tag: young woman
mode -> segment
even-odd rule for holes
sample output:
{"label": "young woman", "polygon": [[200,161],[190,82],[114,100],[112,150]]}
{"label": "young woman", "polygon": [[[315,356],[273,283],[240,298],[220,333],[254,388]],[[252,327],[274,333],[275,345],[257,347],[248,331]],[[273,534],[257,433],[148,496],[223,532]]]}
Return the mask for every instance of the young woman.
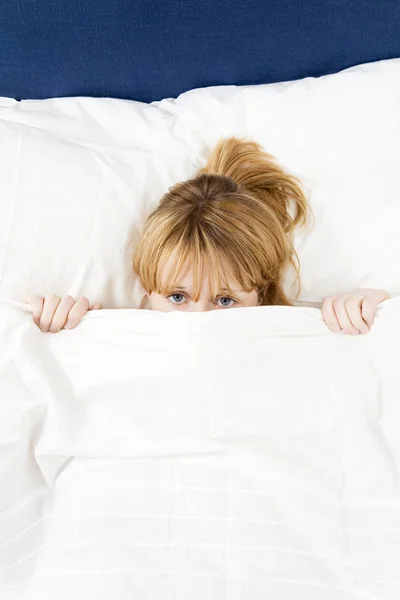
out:
{"label": "young woman", "polygon": [[[133,267],[148,297],[150,310],[168,311],[177,310],[190,312],[197,311],[220,310],[261,305],[293,305],[294,299],[287,298],[282,286],[283,277],[288,267],[293,266],[299,285],[299,265],[292,239],[294,229],[305,224],[310,211],[298,180],[285,172],[256,142],[231,137],[218,142],[205,167],[199,170],[193,178],[172,186],[149,217],[135,251]],[[350,334],[367,333],[372,324],[375,306],[391,296],[384,290],[360,289],[351,293],[325,298],[322,304],[322,315],[328,327],[334,332],[343,331]],[[33,311],[33,319],[43,332],[54,332],[75,327],[87,311],[102,308],[99,303],[91,306],[87,298],[74,299],[69,296],[34,296],[30,301]]]}

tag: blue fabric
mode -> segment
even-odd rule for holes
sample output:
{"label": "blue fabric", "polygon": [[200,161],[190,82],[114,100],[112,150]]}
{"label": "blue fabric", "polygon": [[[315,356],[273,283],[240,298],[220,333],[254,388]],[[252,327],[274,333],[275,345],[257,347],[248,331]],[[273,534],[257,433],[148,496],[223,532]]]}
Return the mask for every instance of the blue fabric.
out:
{"label": "blue fabric", "polygon": [[396,0],[99,0],[0,0],[0,95],[20,99],[78,95],[119,97],[148,102],[176,96],[189,89],[213,85],[269,83],[332,73],[356,64],[400,56],[400,2]]}

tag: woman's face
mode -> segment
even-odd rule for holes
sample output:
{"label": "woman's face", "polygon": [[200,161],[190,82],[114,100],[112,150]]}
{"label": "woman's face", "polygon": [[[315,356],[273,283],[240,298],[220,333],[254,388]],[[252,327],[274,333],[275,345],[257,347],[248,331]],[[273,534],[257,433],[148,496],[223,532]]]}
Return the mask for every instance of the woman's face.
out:
{"label": "woman's face", "polygon": [[258,294],[256,290],[249,292],[239,288],[234,281],[228,281],[228,285],[231,287],[233,294],[230,296],[228,291],[221,290],[218,296],[214,299],[210,297],[210,291],[209,280],[207,274],[203,279],[199,300],[194,301],[193,296],[193,280],[192,269],[188,268],[182,275],[176,286],[168,296],[152,292],[149,295],[150,309],[165,312],[174,311],[201,312],[213,310],[224,310],[233,308],[257,306],[259,303],[258,298]]}

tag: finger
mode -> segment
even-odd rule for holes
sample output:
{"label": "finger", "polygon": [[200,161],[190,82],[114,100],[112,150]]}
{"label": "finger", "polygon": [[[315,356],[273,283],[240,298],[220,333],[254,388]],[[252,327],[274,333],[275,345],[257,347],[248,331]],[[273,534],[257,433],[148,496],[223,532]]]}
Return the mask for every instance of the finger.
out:
{"label": "finger", "polygon": [[64,327],[66,329],[72,329],[78,324],[89,309],[89,300],[85,297],[80,297],[72,308],[69,312],[68,317],[66,323]]}
{"label": "finger", "polygon": [[347,297],[340,297],[333,301],[333,307],[337,318],[341,328],[344,332],[349,334],[356,335],[360,332],[356,327],[354,327],[349,317],[345,304]]}
{"label": "finger", "polygon": [[341,328],[333,308],[333,302],[337,297],[328,297],[323,300],[322,305],[322,315],[325,322],[329,329],[335,333],[340,332]]}
{"label": "finger", "polygon": [[88,308],[90,309],[88,310],[99,310],[103,308],[103,305],[101,303],[97,303],[92,306]]}
{"label": "finger", "polygon": [[28,303],[30,304],[32,310],[33,320],[36,325],[39,326],[40,317],[43,309],[44,297],[37,295],[33,295],[28,299]]}
{"label": "finger", "polygon": [[42,332],[48,332],[52,321],[53,316],[56,310],[61,299],[57,296],[53,295],[51,296],[47,296],[44,298],[43,309],[40,317],[39,326]]}
{"label": "finger", "polygon": [[356,329],[362,333],[368,333],[369,329],[369,326],[366,321],[364,321],[362,314],[362,308],[363,296],[352,296],[345,302],[345,306],[347,311],[348,316],[352,324]]}
{"label": "finger", "polygon": [[391,298],[391,295],[385,290],[382,289],[378,290],[374,290],[375,294],[373,300],[375,304],[376,305],[382,302]]}
{"label": "finger", "polygon": [[374,318],[374,312],[375,306],[373,302],[368,298],[364,298],[362,302],[361,308],[362,316],[364,320],[368,325],[370,327],[372,326]]}
{"label": "finger", "polygon": [[64,326],[67,320],[69,312],[75,304],[75,300],[71,296],[67,295],[62,297],[56,309],[51,323],[49,328],[49,332],[55,333],[60,331]]}

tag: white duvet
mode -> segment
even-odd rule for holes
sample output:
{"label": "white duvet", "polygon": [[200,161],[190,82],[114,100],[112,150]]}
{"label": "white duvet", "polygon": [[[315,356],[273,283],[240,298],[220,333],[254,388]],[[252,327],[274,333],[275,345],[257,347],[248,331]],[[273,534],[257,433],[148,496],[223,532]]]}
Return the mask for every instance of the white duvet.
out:
{"label": "white duvet", "polygon": [[329,332],[316,308],[261,307],[200,314],[158,313],[142,310],[106,310],[88,314],[76,330],[44,335],[34,324],[25,304],[0,302],[0,600],[132,600],[397,600],[400,596],[400,509],[399,486],[400,444],[400,378],[399,374],[400,298],[382,304],[369,335],[354,337]]}

